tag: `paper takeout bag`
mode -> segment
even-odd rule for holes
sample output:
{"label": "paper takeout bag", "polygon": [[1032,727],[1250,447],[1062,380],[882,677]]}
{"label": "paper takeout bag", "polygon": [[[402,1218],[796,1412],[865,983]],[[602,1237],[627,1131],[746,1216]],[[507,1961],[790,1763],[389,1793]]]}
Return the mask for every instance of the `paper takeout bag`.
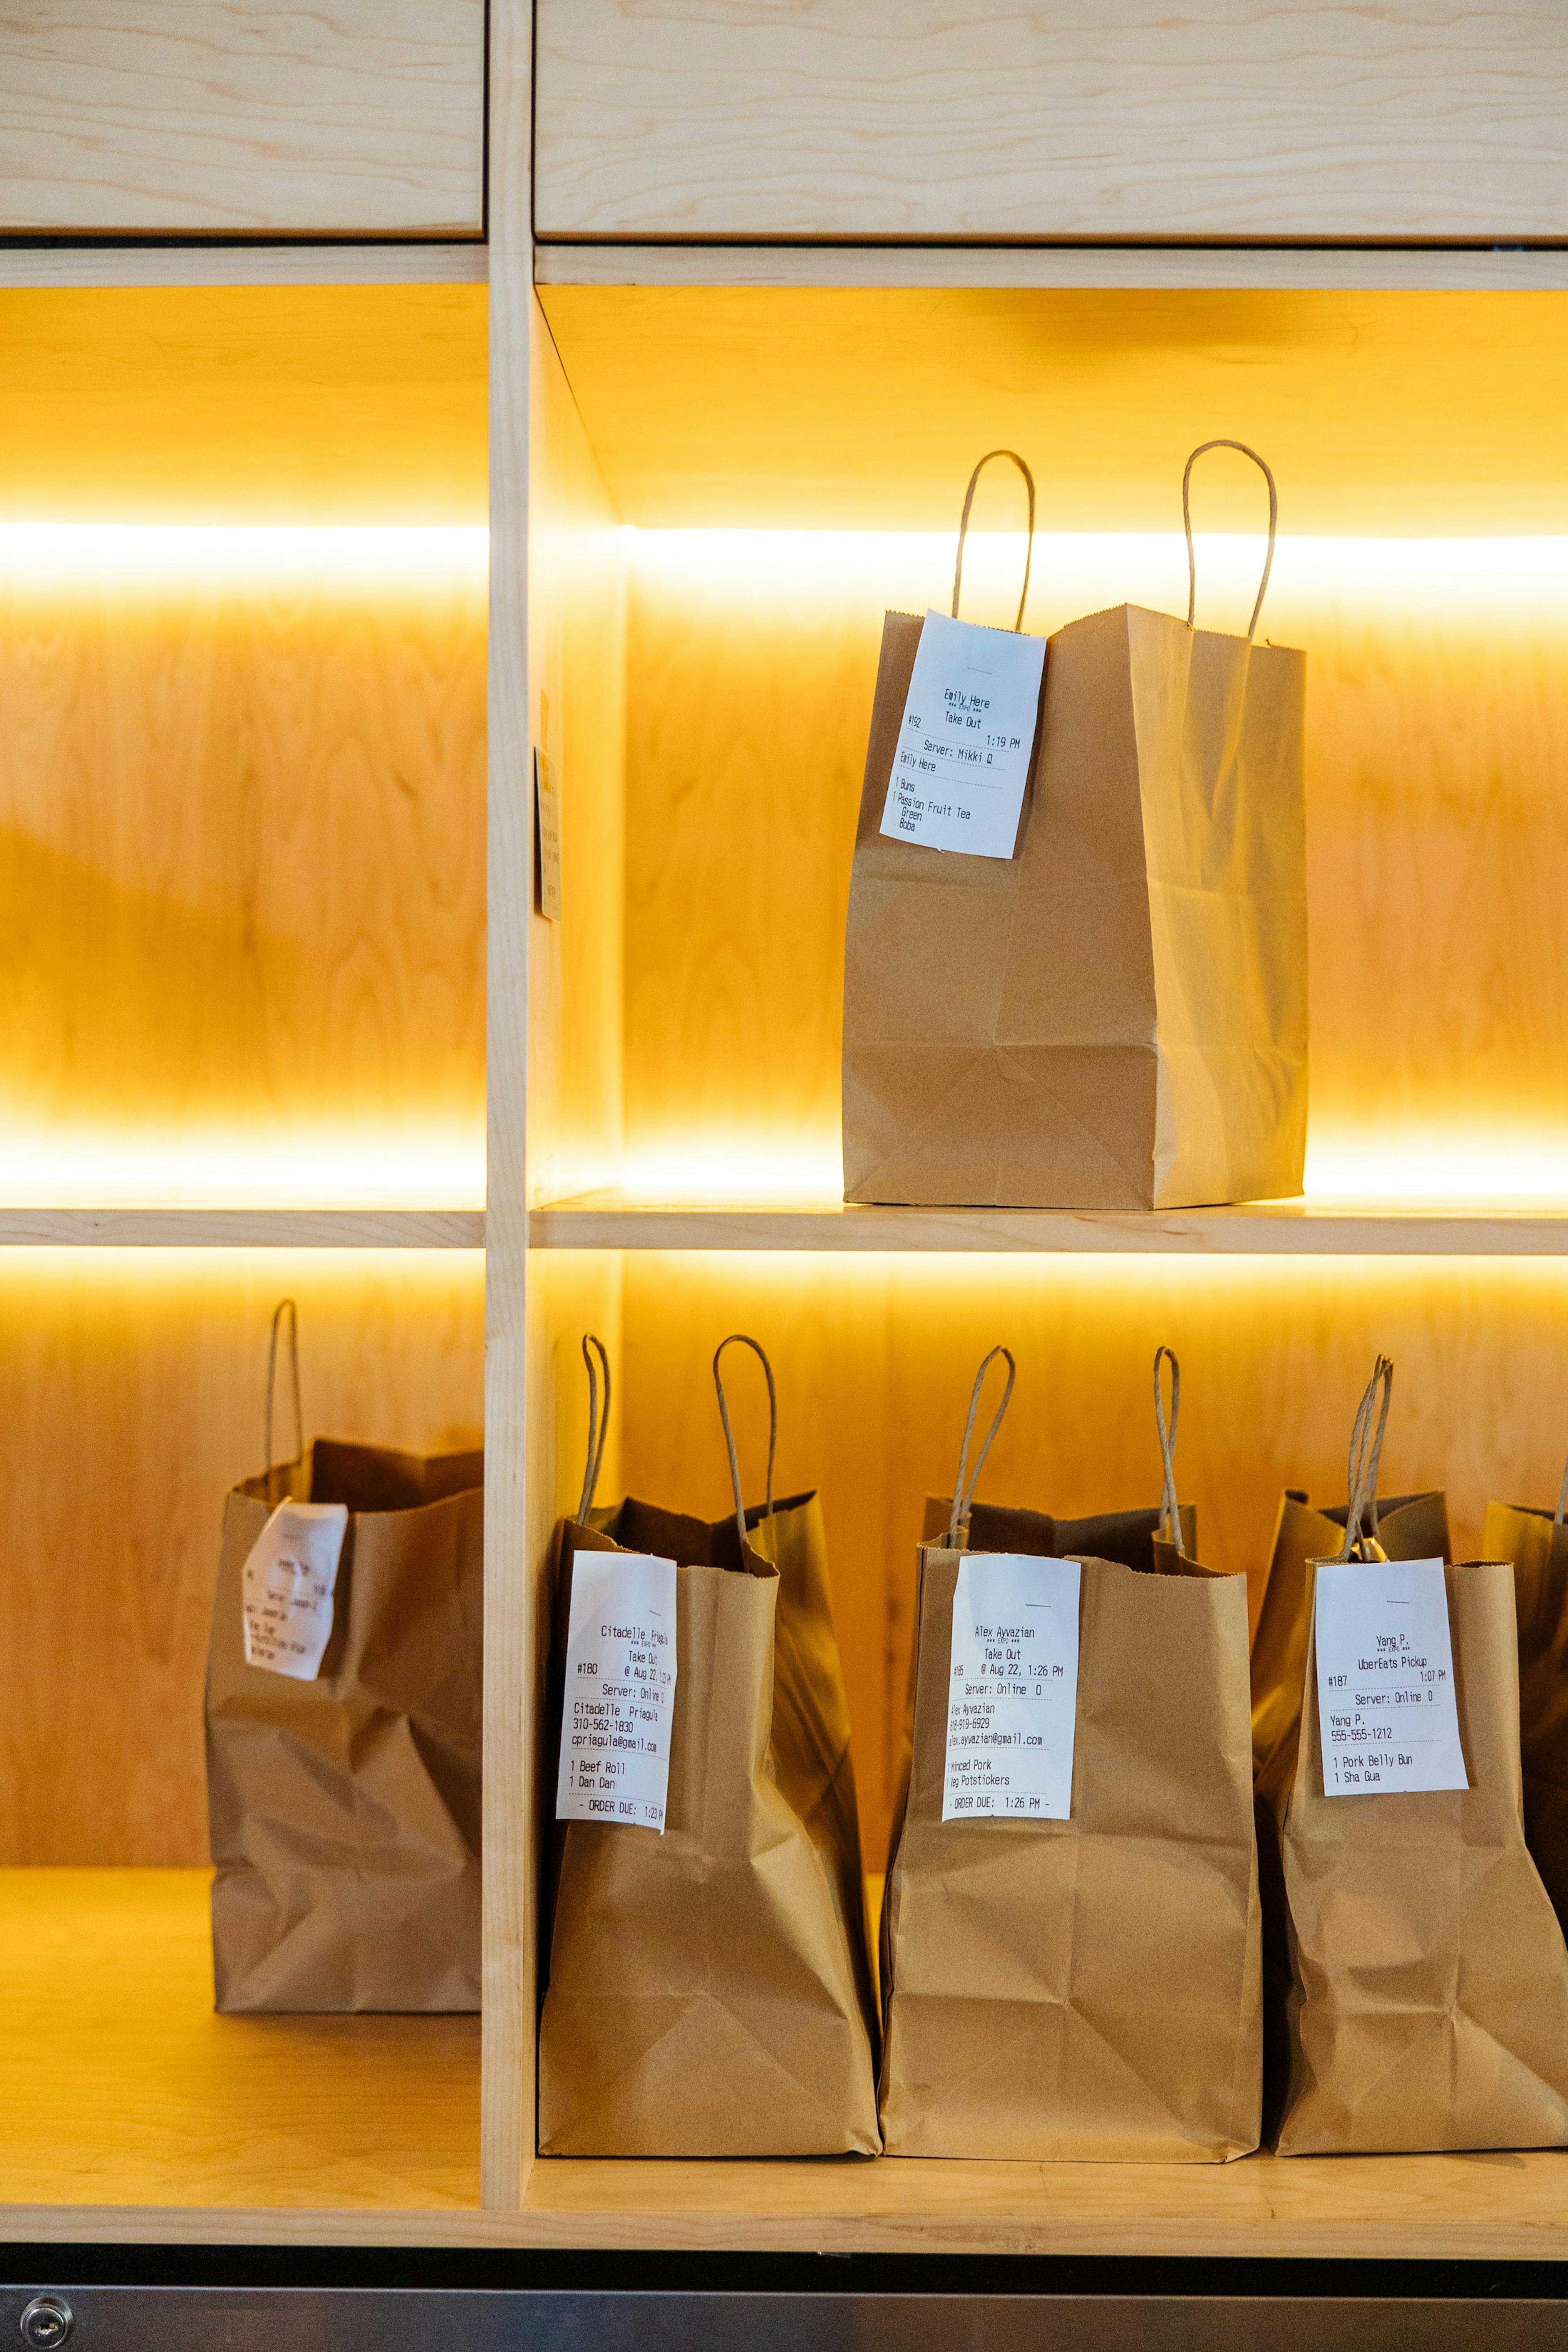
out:
{"label": "paper takeout bag", "polygon": [[844,1192],[849,1202],[1145,1209],[1292,1195],[1301,1189],[1307,1102],[1307,971],[1303,737],[1305,655],[1194,626],[1129,605],[1075,621],[1049,639],[1034,766],[1012,859],[966,856],[886,837],[879,832],[922,621],[896,612],[886,616],[854,856],[847,926],[843,1052]]}
{"label": "paper takeout bag", "polygon": [[1523,1817],[1526,1842],[1562,1924],[1568,1923],[1568,1478],[1566,1475],[1556,1511],[1489,1503],[1483,1535],[1483,1553],[1512,1563],[1518,1644]]}
{"label": "paper takeout bag", "polygon": [[584,1506],[560,1530],[554,1682],[559,1692],[574,1558],[590,1549],[647,1552],[677,1561],[677,1664],[665,1832],[574,1821],[555,1826],[553,1899],[539,2057],[539,2147],[543,2154],[693,2158],[878,2152],[874,2010],[847,1702],[832,1615],[819,1497],[814,1493],[772,1501],[756,1509],[710,1524],[629,1498],[607,1510],[591,1507],[598,1446],[593,1441]]}
{"label": "paper takeout bag", "polygon": [[[1448,1565],[1446,1577],[1459,1732],[1469,1787],[1459,1790],[1325,1795],[1313,1618],[1319,1559],[1306,1568],[1308,1623],[1297,1723],[1259,1783],[1260,1829],[1271,1828],[1284,1907],[1284,1983],[1270,1970],[1270,2006],[1285,1996],[1271,2035],[1269,2101],[1280,2155],[1537,2147],[1568,2141],[1568,1952],[1544,1888],[1526,1849],[1522,1826],[1512,1571],[1502,1560]],[[1376,1559],[1380,1546],[1363,1528],[1387,1410],[1393,1367],[1381,1359],[1352,1438],[1350,1514],[1335,1559]]]}
{"label": "paper takeout bag", "polygon": [[[290,1463],[241,1482],[227,1496],[208,1658],[205,1710],[215,1980],[219,2011],[475,2011],[480,2000],[480,1765],[482,1692],[483,1453],[477,1451],[434,1456],[318,1440]],[[243,1629],[243,1565],[277,1505],[285,1499],[344,1504],[349,1514],[337,1577],[331,1636],[316,1679],[302,1682],[247,1664]],[[271,1456],[269,1378],[267,1452]]]}
{"label": "paper takeout bag", "polygon": [[[1056,2159],[1218,2160],[1246,2154],[1258,2145],[1261,2084],[1261,1986],[1247,1713],[1246,1580],[1238,1576],[1149,1572],[1088,1557],[1081,1563],[1078,1702],[1069,1820],[942,1819],[954,1591],[964,1550],[962,1540],[921,1546],[910,1737],[884,1908],[881,2124],[889,2155]],[[967,1435],[957,1489],[964,1496]]]}

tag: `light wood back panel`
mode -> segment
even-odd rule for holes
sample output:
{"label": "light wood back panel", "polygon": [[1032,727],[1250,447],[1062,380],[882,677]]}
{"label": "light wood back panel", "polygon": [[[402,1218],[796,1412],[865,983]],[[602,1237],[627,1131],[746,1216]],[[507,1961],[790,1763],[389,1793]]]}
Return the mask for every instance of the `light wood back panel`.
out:
{"label": "light wood back panel", "polygon": [[[482,1261],[477,1252],[17,1250],[0,1251],[0,1428],[5,1429],[5,1523],[0,1544],[0,1609],[13,1667],[0,1719],[0,1863],[195,1864],[207,1857],[202,1693],[225,1494],[260,1467],[268,1317],[286,1292],[299,1301],[306,1432],[427,1451],[478,1444],[482,1431]],[[279,1397],[279,1441],[292,1435],[285,1392]]]}
{"label": "light wood back panel", "polygon": [[484,289],[311,288],[0,294],[10,409],[0,464],[0,924],[6,977],[0,1013],[0,1096],[12,1148],[0,1181],[13,1201],[146,1199],[163,1161],[163,1199],[237,1198],[363,1202],[447,1169],[431,1192],[483,1200],[485,789]]}
{"label": "light wood back panel", "polygon": [[[770,1348],[781,1396],[778,1492],[823,1489],[837,1627],[846,1664],[868,1866],[879,1869],[887,1850],[908,1684],[914,1561],[925,1495],[951,1493],[971,1386],[980,1358],[1000,1340],[1018,1357],[1018,1387],[982,1481],[982,1496],[1069,1514],[1156,1505],[1161,1486],[1150,1377],[1155,1347],[1173,1344],[1183,1364],[1177,1484],[1198,1508],[1200,1555],[1212,1566],[1250,1572],[1256,1606],[1282,1487],[1342,1501],[1350,1424],[1377,1349],[1392,1352],[1397,1371],[1382,1481],[1384,1493],[1447,1486],[1458,1558],[1476,1555],[1488,1498],[1553,1499],[1568,1444],[1568,1270],[1560,1262],[1142,1260],[809,1257],[628,1253],[626,1259],[623,1462],[628,1489],[668,1507],[716,1517],[728,1506],[728,1475],[709,1366],[717,1339],[740,1328]],[[767,1420],[760,1382],[738,1389],[732,1410],[748,1489],[760,1493]]]}
{"label": "light wood back panel", "polygon": [[1552,0],[1470,0],[1457,7],[1419,0],[1280,9],[1256,0],[1202,0],[1174,15],[1145,0],[1010,8],[991,0],[815,0],[780,10],[735,0],[539,0],[537,220],[541,237],[1084,238],[1152,242],[1170,237],[1515,240],[1562,234],[1568,222],[1563,103],[1568,92],[1568,26]]}
{"label": "light wood back panel", "polygon": [[208,0],[196,11],[176,0],[84,0],[70,10],[12,7],[0,20],[0,232],[430,236],[482,233],[485,25],[484,0],[341,0],[331,9],[288,12],[257,0]]}
{"label": "light wood back panel", "polygon": [[[156,587],[108,575],[43,587],[9,570],[0,581],[0,701],[7,713],[0,771],[0,915],[7,981],[0,1003],[0,1098],[17,1153],[0,1181],[21,1202],[68,1192],[108,1202],[140,1195],[161,1158],[173,1200],[204,1181],[309,1203],[344,1181],[332,1163],[361,1156],[367,1199],[396,1171],[374,1168],[357,1139],[368,1130],[419,1163],[444,1164],[483,1201],[485,618],[482,549],[464,577],[431,585],[405,554],[402,579],[323,587],[309,547],[272,587],[206,581],[177,553]],[[246,1171],[247,1141],[267,1152]]]}

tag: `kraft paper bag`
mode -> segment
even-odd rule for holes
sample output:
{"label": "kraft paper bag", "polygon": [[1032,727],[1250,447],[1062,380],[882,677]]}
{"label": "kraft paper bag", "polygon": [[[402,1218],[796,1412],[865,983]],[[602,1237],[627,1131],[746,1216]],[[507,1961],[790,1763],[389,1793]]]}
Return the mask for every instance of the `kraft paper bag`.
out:
{"label": "kraft paper bag", "polygon": [[[480,1768],[482,1690],[483,1453],[477,1451],[430,1457],[319,1439],[289,1463],[242,1482],[227,1496],[206,1678],[205,1714],[216,2006],[222,2011],[476,2011],[480,2004]],[[347,1517],[327,1645],[314,1680],[295,1680],[246,1662],[243,1590],[244,1564],[279,1503],[287,1500],[345,1505]],[[266,1453],[271,1464],[272,1365],[268,1368]]]}
{"label": "kraft paper bag", "polygon": [[[1244,1579],[1142,1572],[1117,1561],[1081,1559],[1078,1697],[1070,1819],[942,1821],[953,1600],[964,1549],[960,1541],[921,1546],[911,1732],[883,1916],[884,2044],[880,2119],[889,2155],[1024,2159],[1223,2160],[1258,2146],[1261,2086],[1261,1984],[1247,1711]],[[957,1486],[965,1504],[966,1441]]]}
{"label": "kraft paper bag", "polygon": [[[883,836],[881,826],[922,620],[890,612],[885,624],[851,877],[847,929],[843,1053],[844,1194],[852,1202],[1148,1209],[1295,1195],[1302,1184],[1308,1083],[1304,777],[1304,654],[1255,641],[1268,566],[1246,638],[1194,628],[1193,596],[1186,621],[1127,605],[1073,622],[1048,640],[1034,764],[1012,858],[971,856]],[[1270,564],[1277,504],[1270,474]]]}
{"label": "kraft paper bag", "polygon": [[[1552,1907],[1526,1847],[1522,1825],[1513,1577],[1506,1560],[1450,1564],[1445,1571],[1458,1725],[1468,1788],[1443,1791],[1326,1794],[1314,1642],[1318,1559],[1307,1563],[1308,1626],[1297,1732],[1258,1790],[1276,1839],[1285,1907],[1286,1995],[1276,2034],[1284,2071],[1269,2086],[1280,2155],[1527,2147],[1568,2142],[1568,1953]],[[1392,1363],[1381,1358],[1352,1435],[1350,1513],[1335,1560],[1375,1560],[1383,1547],[1364,1529],[1392,1386]]]}
{"label": "kraft paper bag", "polygon": [[[847,1701],[831,1609],[819,1497],[814,1493],[773,1501],[771,1444],[766,1503],[745,1510],[731,1441],[737,1514],[713,1525],[629,1498],[609,1509],[592,1508],[604,1422],[599,1422],[578,1517],[560,1530],[555,1683],[559,1690],[574,1559],[588,1550],[647,1551],[677,1561],[677,1665],[665,1831],[575,1821],[556,1824],[553,1901],[539,2059],[539,2145],[542,2155],[712,2157],[877,2153],[875,2021]],[[730,1427],[719,1367],[727,1339],[713,1360],[726,1442]]]}
{"label": "kraft paper bag", "polygon": [[1522,1506],[1489,1504],[1483,1536],[1483,1553],[1512,1563],[1518,1644],[1523,1811],[1526,1842],[1561,1922],[1568,1922],[1568,1476],[1566,1473],[1555,1513]]}

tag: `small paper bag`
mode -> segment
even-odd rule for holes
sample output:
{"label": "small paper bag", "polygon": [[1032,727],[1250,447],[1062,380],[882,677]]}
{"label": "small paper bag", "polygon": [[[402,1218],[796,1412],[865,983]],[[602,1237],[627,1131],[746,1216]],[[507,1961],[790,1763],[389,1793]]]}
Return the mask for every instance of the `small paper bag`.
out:
{"label": "small paper bag", "polygon": [[1486,1556],[1512,1561],[1518,1643],[1523,1816],[1526,1842],[1562,1923],[1568,1923],[1568,1475],[1566,1472],[1555,1514],[1521,1506],[1489,1504],[1483,1536]]}
{"label": "small paper bag", "polygon": [[843,1064],[844,1191],[849,1202],[1145,1209],[1292,1195],[1301,1189],[1307,1098],[1307,977],[1304,784],[1304,654],[1254,641],[1268,566],[1246,638],[1194,628],[1194,573],[1186,622],[1127,605],[1071,623],[1049,640],[1035,760],[1012,857],[973,856],[886,836],[881,829],[922,631],[920,618],[889,612],[885,623],[850,886],[846,945]]}
{"label": "small paper bag", "polygon": [[[1501,1561],[1453,1564],[1444,1570],[1458,1729],[1468,1788],[1326,1795],[1317,1664],[1318,1559],[1306,1568],[1307,1633],[1296,1727],[1274,1750],[1259,1789],[1260,1827],[1271,1830],[1283,1910],[1283,1970],[1270,1970],[1270,2114],[1280,2155],[1539,2147],[1568,2142],[1568,1954],[1549,1899],[1525,1846],[1521,1818],[1518,1697],[1511,1570]],[[1385,1558],[1382,1545],[1364,1530],[1391,1392],[1392,1364],[1381,1358],[1352,1434],[1349,1514],[1335,1562]]]}
{"label": "small paper bag", "polygon": [[953,1541],[921,1546],[914,1682],[904,1796],[894,1836],[883,1920],[884,2043],[880,2115],[889,2155],[1050,2159],[1216,2160],[1244,2155],[1258,2144],[1261,2075],[1258,1911],[1247,1722],[1244,1579],[1141,1572],[1117,1561],[1081,1559],[1075,1738],[1068,1819],[942,1819],[954,1601],[971,1511],[965,1433]]}
{"label": "small paper bag", "polygon": [[[209,1651],[205,1708],[216,2002],[219,2011],[474,2011],[480,1996],[480,1774],[482,1693],[483,1455],[479,1451],[430,1457],[318,1440],[289,1463],[242,1482],[227,1496]],[[244,1566],[278,1505],[287,1499],[346,1506],[347,1518],[324,1655],[309,1680],[246,1663]],[[274,1318],[264,1444],[271,1465],[272,1374],[283,1304]]]}
{"label": "small paper bag", "polygon": [[[558,1822],[539,2066],[539,2147],[544,2155],[725,2157],[876,2152],[875,2022],[847,1702],[831,1611],[819,1499],[814,1492],[773,1502],[771,1444],[766,1503],[746,1511],[731,1441],[736,1515],[711,1525],[634,1500],[595,1510],[600,1420],[578,1515],[560,1530],[555,1685],[557,1702],[574,1560],[587,1550],[647,1552],[677,1562],[677,1663],[665,1828]],[[713,1360],[726,1441],[730,1424],[719,1368],[726,1339]]]}

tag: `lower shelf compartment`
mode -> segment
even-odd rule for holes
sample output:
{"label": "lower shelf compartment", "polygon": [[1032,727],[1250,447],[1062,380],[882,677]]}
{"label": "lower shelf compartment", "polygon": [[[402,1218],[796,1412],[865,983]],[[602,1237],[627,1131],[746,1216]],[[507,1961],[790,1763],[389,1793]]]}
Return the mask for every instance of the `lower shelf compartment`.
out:
{"label": "lower shelf compartment", "polygon": [[[41,1869],[0,1870],[0,2204],[9,2208],[464,2208],[479,2200],[479,2020],[476,2017],[219,2017],[213,2011],[207,1870]],[[34,2214],[33,2226],[6,2234],[54,2236],[48,2216]],[[131,2213],[108,2217],[96,2234],[117,2239]]]}
{"label": "lower shelf compartment", "polygon": [[206,1871],[16,1869],[0,1874],[0,2239],[21,2242],[534,2248],[1431,2261],[1568,2261],[1568,2151],[1279,2160],[1264,2154],[1226,2166],[942,2162],[889,2158],[712,2162],[538,2159],[517,2213],[479,2209],[479,2020],[471,2017],[219,2018],[212,2011]]}

